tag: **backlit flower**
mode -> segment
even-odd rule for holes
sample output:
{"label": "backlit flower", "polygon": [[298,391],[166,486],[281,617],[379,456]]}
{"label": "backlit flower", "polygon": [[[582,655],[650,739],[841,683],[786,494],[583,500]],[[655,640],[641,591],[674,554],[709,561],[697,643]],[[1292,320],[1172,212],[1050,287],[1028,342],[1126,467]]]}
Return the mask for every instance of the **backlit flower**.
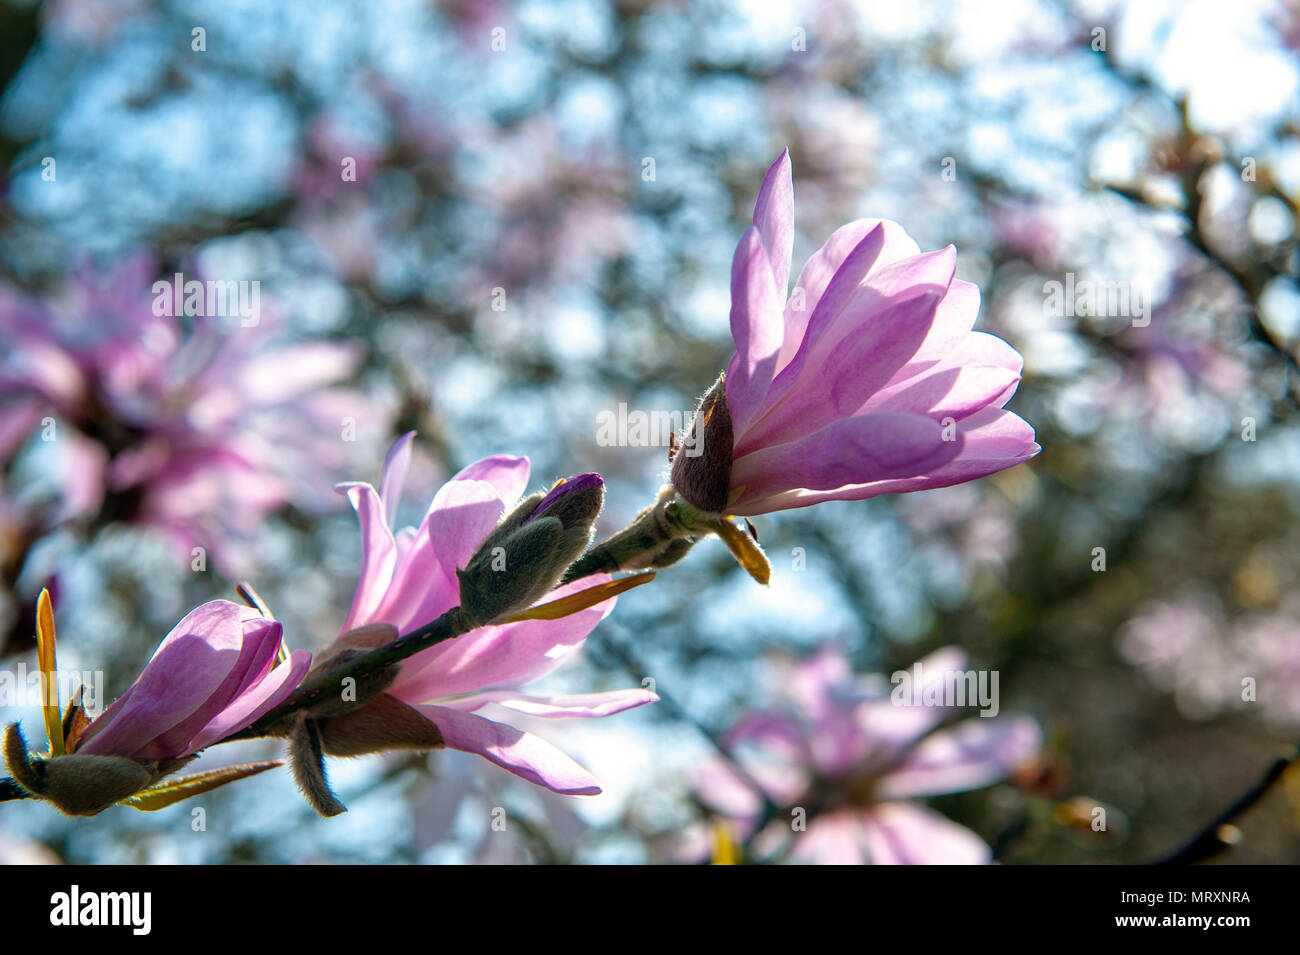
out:
{"label": "backlit flower", "polygon": [[[741,754],[745,777],[720,760],[703,766],[696,787],[703,802],[733,820],[743,835],[752,835],[761,818],[765,797],[784,811],[802,806],[806,814],[806,831],[795,832],[790,859],[825,864],[965,864],[990,862],[990,850],[977,835],[919,803],[922,797],[981,788],[1000,780],[1039,749],[1042,735],[1033,720],[1017,716],[976,716],[940,729],[940,724],[955,713],[952,701],[941,692],[955,674],[965,673],[965,655],[948,648],[922,659],[911,695],[898,702],[894,693],[868,693],[855,686],[846,658],[831,650],[822,652],[793,668],[780,682],[785,707],[749,713],[734,726],[727,739]],[[791,832],[788,815],[758,835],[760,844]]]}
{"label": "backlit flower", "polygon": [[742,237],[733,259],[731,327],[737,350],[719,384],[702,400],[700,412],[712,415],[709,427],[689,437],[687,447],[703,442],[700,454],[676,456],[672,481],[686,502],[701,510],[748,516],[836,499],[849,500],[956,484],[990,474],[1028,459],[1040,450],[1029,425],[1003,408],[1020,381],[1022,357],[1001,339],[971,330],[979,309],[979,288],[955,278],[956,248],[926,253],[894,221],[865,219],[844,225],[807,261],[787,301],[794,236],[791,167],[787,151],[770,167],[758,196],[751,226]]}
{"label": "backlit flower", "polygon": [[[549,673],[580,648],[586,637],[613,608],[613,598],[559,619],[536,619],[479,627],[408,658],[385,694],[413,708],[435,726],[446,746],[480,755],[523,778],[563,794],[593,794],[601,791],[595,779],[576,762],[540,738],[486,715],[524,714],[533,717],[601,717],[657,700],[655,693],[640,689],[557,696],[528,695],[518,688]],[[359,516],[363,537],[362,573],[344,631],[382,622],[403,635],[431,622],[460,602],[458,577],[524,491],[530,474],[527,458],[500,455],[483,459],[462,470],[437,492],[419,528],[391,528],[410,453],[411,433],[396,441],[387,458],[379,491],[362,482],[344,487]],[[609,577],[595,575],[552,591],[545,599],[562,597],[602,583]],[[533,514],[552,513],[564,497],[562,484]],[[572,480],[579,493],[599,478],[589,474]],[[326,752],[331,752],[327,727]]]}

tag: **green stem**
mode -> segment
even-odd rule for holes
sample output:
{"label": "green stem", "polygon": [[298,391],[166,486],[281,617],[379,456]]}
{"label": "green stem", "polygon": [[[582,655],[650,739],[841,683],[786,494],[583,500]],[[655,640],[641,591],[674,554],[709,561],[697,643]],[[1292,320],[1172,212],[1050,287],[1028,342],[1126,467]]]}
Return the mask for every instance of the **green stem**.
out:
{"label": "green stem", "polygon": [[236,732],[213,744],[266,736],[282,722],[298,711],[315,705],[328,696],[341,692],[344,680],[350,677],[357,680],[441,642],[462,635],[475,627],[459,607],[453,607],[432,622],[318,677],[301,686],[282,704],[243,730]]}
{"label": "green stem", "polygon": [[710,531],[696,526],[697,512],[678,497],[672,485],[664,485],[653,504],[643,509],[629,525],[605,540],[594,545],[568,569],[561,583],[567,583],[592,574],[663,568],[680,560],[699,538],[707,535]]}

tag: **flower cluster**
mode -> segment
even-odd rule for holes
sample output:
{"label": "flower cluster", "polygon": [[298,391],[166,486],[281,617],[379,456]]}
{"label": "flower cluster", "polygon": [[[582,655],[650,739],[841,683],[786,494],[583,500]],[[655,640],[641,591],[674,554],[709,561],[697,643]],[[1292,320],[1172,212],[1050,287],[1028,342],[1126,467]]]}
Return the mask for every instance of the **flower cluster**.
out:
{"label": "flower cluster", "polygon": [[[703,400],[660,495],[625,529],[591,546],[606,490],[601,475],[584,472],[528,494],[529,460],[499,454],[468,465],[438,489],[417,527],[396,527],[398,504],[412,454],[413,431],[391,445],[379,484],[341,484],[362,532],[359,580],[338,637],[315,654],[285,648],[282,627],[248,588],[249,608],[216,599],[192,611],[167,635],[137,680],[98,719],[87,720],[77,699],[61,714],[58,698],[43,699],[48,753],[29,754],[18,723],[6,735],[7,794],[45,799],[69,814],[92,815],[118,802],[149,810],[279,764],[258,763],[167,779],[209,747],[241,738],[286,737],[293,775],[310,804],[324,816],[345,811],[326,778],[325,757],[450,748],[481,756],[517,776],[564,796],[600,793],[599,782],[577,761],[514,723],[526,718],[605,717],[658,700],[647,688],[555,695],[526,689],[575,655],[625,590],[652,580],[652,572],[614,578],[611,571],[669,567],[701,538],[716,534],[751,574],[765,583],[771,572],[751,526],[741,530],[731,519],[813,504],[958,484],[1022,462],[1038,451],[1029,425],[1003,408],[1020,381],[1021,358],[1002,340],[972,330],[980,300],[976,288],[955,278],[955,250],[924,253],[895,223],[867,219],[842,227],[810,258],[787,300],[794,231],[790,161],[785,153],[770,167],[733,264],[731,318],[737,354]],[[75,478],[63,491],[72,511],[98,508],[107,495],[130,500],[130,517],[167,528],[179,541],[218,540],[208,521],[252,521],[289,498],[282,460],[314,456],[312,429],[297,426],[337,407],[340,395],[320,389],[351,371],[356,357],[345,345],[298,345],[255,354],[251,330],[227,337],[204,323],[185,335],[173,317],[138,307],[138,274],[123,275],[109,293],[83,284],[77,307],[59,313],[14,295],[0,300],[0,325],[15,342],[0,383],[0,451],[7,455],[39,417],[52,412],[74,429]],[[770,807],[805,806],[812,818],[792,857],[847,862],[988,861],[989,850],[977,837],[914,801],[996,782],[1039,747],[1039,728],[1024,717],[975,718],[947,727],[954,703],[903,702],[855,688],[844,658],[827,650],[792,670],[783,681],[788,711],[756,711],[738,722],[728,741],[762,755],[754,763],[705,767],[700,798],[734,820],[758,852],[772,840]],[[36,617],[41,671],[55,671],[52,603],[43,592]],[[965,664],[955,650],[922,661],[932,681]],[[279,442],[259,426],[273,408]]]}
{"label": "flower cluster", "polygon": [[[899,700],[894,692],[875,692],[857,687],[845,657],[827,649],[781,674],[782,708],[754,711],[741,718],[726,737],[729,745],[747,752],[740,768],[720,760],[703,766],[695,785],[702,801],[729,820],[761,851],[773,851],[791,831],[790,811],[803,809],[807,828],[796,833],[788,854],[793,861],[833,864],[969,864],[990,862],[990,849],[977,835],[918,803],[924,797],[985,787],[1007,777],[1018,765],[1030,759],[1041,746],[1041,733],[1032,719],[1016,716],[975,716],[947,726],[946,721],[961,711],[943,691],[947,680],[966,671],[965,655],[953,648],[933,653],[916,664],[921,681]],[[778,807],[780,819],[765,814],[765,804]]]}
{"label": "flower cluster", "polygon": [[105,276],[81,269],[67,288],[49,298],[33,298],[0,285],[0,331],[7,343],[0,365],[0,462],[7,464],[28,438],[39,432],[60,451],[58,520],[112,516],[161,530],[187,563],[195,546],[203,546],[219,569],[236,573],[251,564],[249,544],[267,514],[292,501],[311,504],[305,491],[347,465],[340,436],[345,427],[366,429],[378,424],[378,409],[358,392],[336,386],[357,368],[362,354],[353,344],[314,341],[276,345],[271,341],[273,318],[259,310],[247,320],[227,321],[203,314],[188,331],[174,304],[174,289],[154,292],[155,263],[138,257]]}

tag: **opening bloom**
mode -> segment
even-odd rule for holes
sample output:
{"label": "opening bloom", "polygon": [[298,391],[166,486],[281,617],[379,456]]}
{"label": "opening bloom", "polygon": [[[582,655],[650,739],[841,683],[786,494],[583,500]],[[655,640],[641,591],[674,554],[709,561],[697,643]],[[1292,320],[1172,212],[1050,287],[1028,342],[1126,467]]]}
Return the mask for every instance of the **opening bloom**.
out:
{"label": "opening bloom", "polygon": [[[826,650],[795,666],[780,682],[788,708],[750,712],[734,726],[727,739],[733,746],[746,748],[745,778],[726,762],[708,762],[698,775],[697,789],[703,802],[733,820],[742,834],[752,834],[761,819],[765,796],[779,807],[805,807],[808,829],[795,834],[791,859],[828,864],[970,864],[991,862],[991,850],[974,833],[912,800],[917,798],[984,787],[1002,779],[1041,748],[1041,732],[1032,719],[1018,716],[976,717],[939,729],[940,723],[955,714],[953,705],[925,705],[953,673],[965,673],[965,655],[947,648],[922,659],[916,670],[924,675],[907,702],[897,702],[892,695],[866,693],[856,687],[846,659],[836,651]],[[759,838],[789,833],[788,815]]]}
{"label": "opening bloom", "polygon": [[[551,672],[573,653],[615,604],[612,598],[558,619],[532,619],[480,627],[417,653],[402,663],[399,674],[375,704],[390,706],[387,697],[402,702],[435,725],[446,746],[482,756],[522,778],[564,794],[596,794],[600,785],[583,767],[541,738],[481,714],[486,710],[540,717],[601,717],[658,700],[656,694],[640,688],[560,697],[523,694],[520,687]],[[344,631],[384,623],[403,635],[426,625],[459,604],[459,572],[463,572],[526,488],[530,467],[527,458],[500,455],[482,459],[458,473],[436,493],[419,528],[391,528],[410,456],[413,434],[407,433],[394,444],[387,457],[379,490],[362,482],[342,487],[358,513],[363,539],[362,572]],[[567,596],[610,580],[607,575],[595,575],[549,592],[547,600]],[[560,502],[570,496],[566,492],[549,495],[533,515],[561,513]],[[573,480],[572,494],[591,489],[593,474]],[[327,753],[331,751],[329,733],[323,733]]]}
{"label": "opening bloom", "polygon": [[190,755],[245,727],[283,702],[306,674],[312,658],[308,651],[295,650],[286,662],[275,664],[282,637],[281,623],[262,617],[258,611],[222,599],[205,603],[185,616],[162,642],[136,681],[81,733],[73,752],[82,755],[120,755],[139,759],[162,760]]}
{"label": "opening bloom", "polygon": [[997,336],[971,331],[981,302],[977,286],[955,278],[956,248],[924,253],[896,222],[866,218],[841,226],[807,262],[787,300],[794,237],[791,165],[787,150],[769,167],[756,203],[752,224],[742,236],[733,259],[731,327],[737,349],[723,377],[701,404],[713,428],[692,438],[703,443],[703,455],[676,457],[672,482],[688,503],[702,510],[749,516],[836,499],[851,500],[962,483],[1020,463],[1039,452],[1031,426],[1003,407],[1018,387],[1023,358]]}
{"label": "opening bloom", "polygon": [[51,802],[70,815],[93,815],[123,800],[142,810],[152,810],[279,765],[276,761],[224,767],[154,785],[189,762],[197,752],[250,724],[285,700],[307,672],[311,659],[306,651],[296,651],[277,665],[282,626],[253,609],[218,600],[199,606],[173,628],[130,688],[93,721],[87,719],[77,698],[62,717],[57,695],[54,622],[48,591],[38,600],[37,631],[48,754],[33,762],[17,722],[5,734],[5,757],[16,782],[31,795]]}

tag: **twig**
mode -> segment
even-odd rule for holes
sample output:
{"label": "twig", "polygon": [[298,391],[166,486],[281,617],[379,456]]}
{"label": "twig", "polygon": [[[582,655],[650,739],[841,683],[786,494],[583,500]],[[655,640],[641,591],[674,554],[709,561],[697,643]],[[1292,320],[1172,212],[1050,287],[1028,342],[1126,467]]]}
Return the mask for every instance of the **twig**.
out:
{"label": "twig", "polygon": [[1261,779],[1193,836],[1184,846],[1169,856],[1152,863],[1158,865],[1172,865],[1189,864],[1203,861],[1230,847],[1231,843],[1224,839],[1221,832],[1222,827],[1229,825],[1260,801],[1269,790],[1300,757],[1300,747],[1296,747],[1287,755],[1278,757],[1268,769]]}

